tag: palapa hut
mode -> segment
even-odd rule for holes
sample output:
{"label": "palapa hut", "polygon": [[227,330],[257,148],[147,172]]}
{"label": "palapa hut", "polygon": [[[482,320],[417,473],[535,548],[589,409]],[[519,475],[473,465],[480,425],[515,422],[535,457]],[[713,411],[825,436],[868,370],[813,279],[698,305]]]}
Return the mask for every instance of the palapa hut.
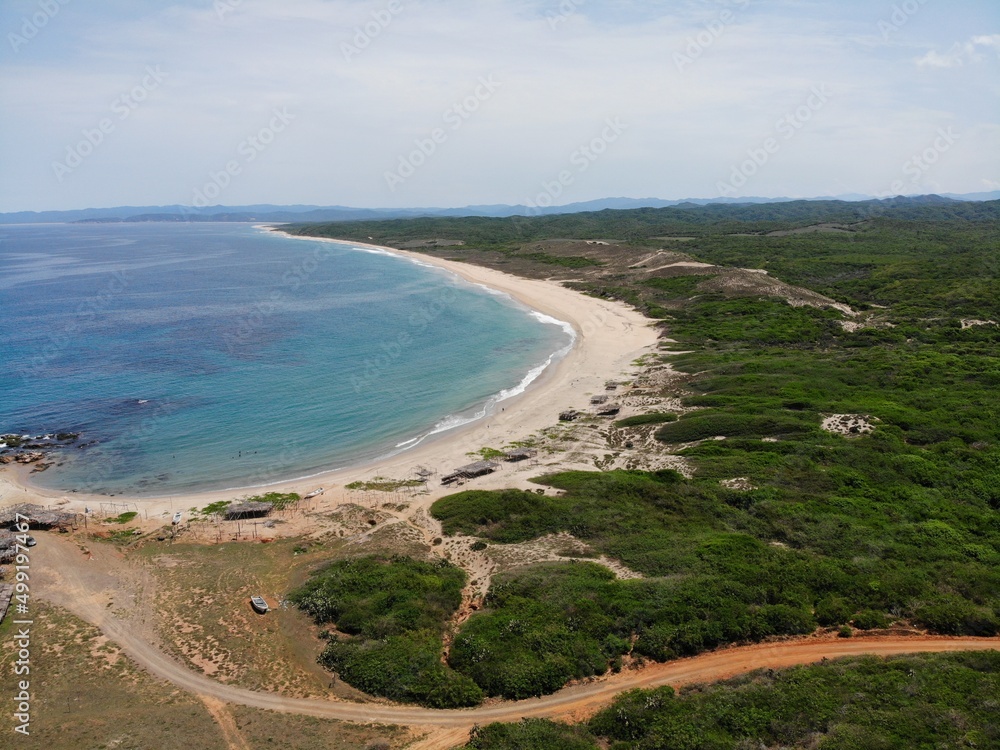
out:
{"label": "palapa hut", "polygon": [[597,415],[602,416],[613,416],[618,414],[622,408],[617,404],[605,404],[598,407],[596,411]]}
{"label": "palapa hut", "polygon": [[31,529],[45,529],[71,527],[76,523],[76,513],[46,509],[40,505],[34,504],[22,504],[0,509],[0,527],[11,528],[18,522],[18,517],[28,519],[28,524]]}
{"label": "palapa hut", "polygon": [[567,410],[559,413],[559,421],[573,421],[577,419],[582,414],[575,410]]}
{"label": "palapa hut", "polygon": [[453,473],[442,478],[442,484],[449,484],[462,479],[469,479],[489,474],[499,468],[499,464],[491,461],[478,461],[458,468]]}
{"label": "palapa hut", "polygon": [[517,462],[529,459],[535,457],[537,454],[537,450],[530,448],[519,448],[517,449],[506,452],[503,457],[505,461],[512,462]]}
{"label": "palapa hut", "polygon": [[273,504],[265,502],[245,502],[228,506],[225,512],[225,520],[237,520],[259,518],[269,516],[273,510]]}
{"label": "palapa hut", "polygon": [[14,533],[6,529],[0,530],[0,563],[8,563],[14,560],[16,553],[16,539]]}
{"label": "palapa hut", "polygon": [[607,402],[609,397],[606,395],[596,395],[590,398],[590,403],[593,405],[598,405],[603,404]]}
{"label": "palapa hut", "polygon": [[14,593],[15,588],[13,584],[0,584],[0,622],[4,621],[11,600]]}

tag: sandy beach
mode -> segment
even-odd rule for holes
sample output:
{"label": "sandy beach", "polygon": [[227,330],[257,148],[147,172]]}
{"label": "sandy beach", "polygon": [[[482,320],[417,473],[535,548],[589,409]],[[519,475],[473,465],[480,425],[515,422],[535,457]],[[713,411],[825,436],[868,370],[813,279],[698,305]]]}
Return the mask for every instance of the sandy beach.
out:
{"label": "sandy beach", "polygon": [[[486,268],[368,244],[369,247],[444,269],[468,281],[495,289],[544,314],[571,324],[577,335],[573,349],[549,368],[522,393],[501,403],[502,411],[480,420],[428,438],[415,447],[392,456],[366,464],[328,472],[303,480],[292,480],[266,486],[268,491],[297,492],[304,495],[322,486],[325,490],[316,508],[335,507],[348,499],[343,485],[380,476],[398,480],[414,478],[418,466],[437,473],[428,482],[429,493],[420,497],[427,503],[456,489],[440,485],[440,477],[473,460],[467,454],[485,447],[499,448],[524,439],[557,423],[559,411],[570,408],[585,409],[591,396],[603,392],[605,381],[628,379],[636,369],[631,363],[653,349],[658,336],[649,319],[624,304],[592,298],[566,288],[556,281],[523,279]],[[254,494],[254,489],[210,491],[157,497],[110,497],[43,489],[28,482],[30,467],[9,465],[0,470],[0,506],[29,502],[81,512],[105,502],[134,504],[151,521],[160,521],[172,512]],[[524,487],[531,474],[524,467],[506,463],[498,473],[470,481],[464,488]],[[335,240],[295,237],[303,241],[319,242]],[[361,248],[365,243],[349,242]]]}

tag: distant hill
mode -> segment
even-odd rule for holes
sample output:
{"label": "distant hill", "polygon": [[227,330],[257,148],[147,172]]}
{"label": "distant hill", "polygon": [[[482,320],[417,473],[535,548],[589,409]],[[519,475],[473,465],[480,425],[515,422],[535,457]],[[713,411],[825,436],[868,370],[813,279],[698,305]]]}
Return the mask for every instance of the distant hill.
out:
{"label": "distant hill", "polygon": [[[734,205],[750,205],[813,201],[836,201],[857,202],[875,200],[872,196],[848,194],[837,196],[808,199],[754,197],[668,200],[656,198],[637,198],[615,197],[548,207],[531,207],[523,205],[475,205],[452,208],[362,208],[337,206],[255,204],[251,205],[195,207],[178,205],[156,206],[129,206],[58,211],[0,213],[0,224],[65,223],[82,222],[97,223],[179,221],[186,222],[242,222],[285,223],[359,221],[430,217],[484,217],[539,216],[580,213],[612,209],[663,208],[677,206]],[[934,202],[951,201],[986,201],[1000,199],[1000,190],[966,195],[948,194],[941,196],[907,196],[905,200]]]}

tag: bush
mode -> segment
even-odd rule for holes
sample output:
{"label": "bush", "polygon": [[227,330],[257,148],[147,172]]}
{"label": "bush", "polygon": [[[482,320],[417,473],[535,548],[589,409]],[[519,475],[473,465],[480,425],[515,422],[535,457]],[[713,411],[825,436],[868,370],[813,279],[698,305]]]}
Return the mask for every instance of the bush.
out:
{"label": "bush", "polygon": [[786,437],[795,436],[815,430],[819,424],[811,424],[803,419],[783,418],[778,417],[712,412],[695,412],[675,422],[666,425],[657,431],[656,438],[662,442],[671,443],[684,443],[708,439],[716,436],[757,438],[782,436]]}
{"label": "bush", "polygon": [[391,558],[365,557],[332,563],[290,595],[290,599],[320,624],[335,623],[339,632],[355,637],[333,636],[319,658],[320,662],[354,687],[378,696],[440,708],[461,707],[478,704],[482,699],[482,692],[470,679],[454,672],[441,664],[442,634],[446,623],[460,604],[466,577],[463,571],[447,562],[429,563],[401,557]]}
{"label": "bush", "polygon": [[477,726],[472,731],[467,750],[598,750],[598,747],[584,727],[572,727],[564,724],[541,719],[522,719],[521,722],[509,724],[496,723],[481,727]]}
{"label": "bush", "polygon": [[631,427],[652,424],[669,423],[677,421],[678,417],[673,413],[658,412],[642,415],[638,415],[615,421],[615,427]]}
{"label": "bush", "polygon": [[852,624],[857,628],[863,630],[879,629],[887,627],[888,622],[884,614],[870,609],[867,609],[855,614],[852,620]]}

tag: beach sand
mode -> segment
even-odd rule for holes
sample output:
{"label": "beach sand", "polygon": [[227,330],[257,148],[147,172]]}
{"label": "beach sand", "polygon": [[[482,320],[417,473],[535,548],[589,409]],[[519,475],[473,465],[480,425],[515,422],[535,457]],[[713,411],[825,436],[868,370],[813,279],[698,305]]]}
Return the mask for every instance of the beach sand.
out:
{"label": "beach sand", "polygon": [[[448,270],[472,283],[481,284],[507,294],[531,308],[572,325],[577,335],[574,347],[565,357],[551,366],[522,393],[499,404],[503,410],[475,422],[430,437],[407,451],[362,465],[332,471],[303,480],[294,480],[268,485],[264,491],[297,492],[304,495],[322,486],[325,490],[312,509],[321,510],[349,501],[343,485],[380,476],[398,480],[414,478],[417,466],[437,473],[428,482],[429,493],[419,496],[423,507],[442,495],[453,493],[457,488],[441,486],[440,477],[476,459],[466,454],[487,446],[498,449],[557,424],[559,412],[569,408],[586,409],[590,396],[604,392],[607,380],[628,380],[637,369],[632,362],[653,350],[659,336],[651,320],[626,305],[587,296],[564,287],[556,281],[524,279],[482,267],[369,244],[373,248]],[[30,467],[11,464],[0,470],[0,506],[29,502],[50,506],[64,502],[62,509],[83,512],[85,505],[93,509],[104,503],[132,504],[151,522],[162,523],[173,512],[258,493],[254,488],[200,492],[158,497],[110,497],[37,488],[28,481]],[[544,471],[506,463],[498,473],[467,482],[462,489],[488,489],[527,485],[527,479]],[[557,455],[545,459],[545,473],[561,466]],[[295,238],[319,243],[323,239]]]}

